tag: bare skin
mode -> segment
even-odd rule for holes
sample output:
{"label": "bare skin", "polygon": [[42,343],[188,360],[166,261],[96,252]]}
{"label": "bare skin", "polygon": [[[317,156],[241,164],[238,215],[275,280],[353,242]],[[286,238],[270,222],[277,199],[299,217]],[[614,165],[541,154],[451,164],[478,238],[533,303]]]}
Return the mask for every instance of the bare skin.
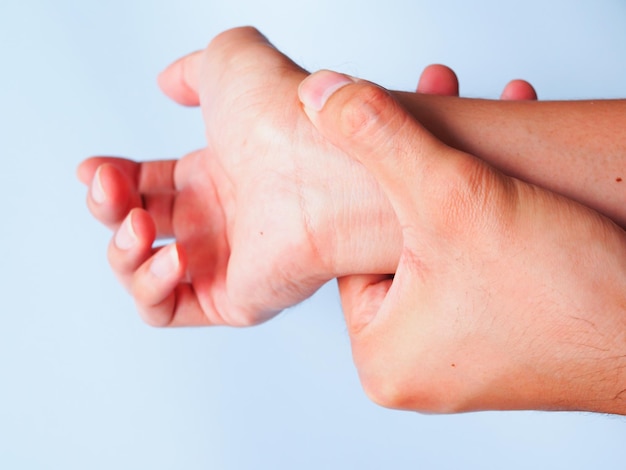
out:
{"label": "bare skin", "polygon": [[[582,205],[504,175],[484,161],[583,201],[622,222],[617,185],[607,186],[623,154],[623,102],[579,103],[504,103],[417,94],[396,94],[433,134],[462,149],[472,150],[485,161],[452,149],[432,137],[381,90],[370,96],[377,112],[351,120],[354,132],[334,134],[338,127],[320,118],[313,128],[297,99],[297,88],[307,74],[274,49],[255,31],[246,27],[221,34],[207,48],[172,65],[161,77],[161,88],[178,103],[203,106],[209,146],[180,160],[145,164],[101,157],[88,160],[79,167],[79,178],[90,185],[88,204],[94,216],[116,231],[108,252],[112,268],[133,294],[144,321],[154,325],[247,325],[264,321],[283,308],[303,300],[325,281],[341,275],[340,286],[357,364],[365,387],[375,400],[387,406],[434,411],[523,408],[566,409],[623,412],[624,380],[624,234],[616,225]],[[154,239],[160,236],[175,236],[175,244],[154,250]],[[370,164],[380,152],[389,156],[389,166]],[[354,275],[397,272],[393,285],[387,277]],[[352,106],[338,106],[353,111],[364,101],[357,92]],[[597,141],[583,138],[582,127],[588,135],[613,138]],[[356,145],[346,155],[346,141]]]}
{"label": "bare skin", "polygon": [[[167,95],[183,105],[202,105],[209,146],[180,160],[140,164],[129,160],[102,157],[86,160],[79,169],[79,178],[91,186],[87,203],[95,217],[117,232],[109,248],[109,262],[123,284],[132,292],[143,319],[151,325],[249,325],[264,321],[282,309],[303,300],[329,279],[353,273],[394,273],[402,248],[401,231],[390,205],[373,177],[323,139],[310,125],[297,99],[297,86],[308,74],[276,50],[254,29],[242,28],[221,34],[206,49],[181,59],[164,71],[159,82]],[[431,131],[462,149],[469,150],[519,176],[547,180],[544,186],[562,189],[562,175],[568,175],[567,188],[578,200],[592,200],[589,204],[621,220],[613,187],[604,193],[587,182],[595,170],[584,173],[577,167],[591,164],[602,152],[568,139],[572,135],[544,118],[548,109],[574,122],[581,104],[572,104],[573,111],[563,111],[564,104],[549,104],[539,109],[538,103],[491,102],[420,94],[398,94]],[[617,102],[595,106],[601,119],[587,119],[592,125],[619,125]],[[152,248],[156,237],[176,237],[176,243],[162,250]],[[525,155],[528,142],[546,148],[535,161]],[[538,130],[528,140],[528,127]],[[567,149],[557,148],[553,140]]]}
{"label": "bare skin", "polygon": [[[416,90],[418,93],[442,96],[459,96],[459,81],[454,71],[450,68],[444,65],[438,64],[434,64],[425,68],[421,76]],[[504,88],[500,97],[501,100],[537,100],[537,94],[535,89],[529,82],[520,79],[510,80]]]}
{"label": "bare skin", "polygon": [[[207,49],[172,65],[159,79],[164,92],[181,104],[192,105],[202,101],[209,146],[178,161],[141,166],[129,160],[97,158],[84,162],[79,169],[79,178],[92,184],[87,203],[95,216],[117,232],[109,248],[109,261],[123,284],[132,292],[143,320],[153,325],[252,325],[266,320],[284,308],[302,301],[361,254],[363,246],[389,246],[375,252],[356,269],[368,271],[374,265],[382,266],[398,256],[399,228],[391,229],[395,242],[387,243],[388,232],[371,232],[366,227],[380,224],[391,212],[373,178],[315,134],[298,102],[296,88],[306,74],[266,42],[255,30],[243,28],[219,36]],[[175,236],[176,243],[159,251],[151,248],[157,236]],[[353,240],[334,236],[360,227]],[[329,175],[342,175],[348,185],[334,184]]]}
{"label": "bare skin", "polygon": [[324,70],[305,79],[299,90],[307,115],[322,134],[374,175],[392,204],[403,235],[402,254],[395,276],[351,276],[340,280],[340,290],[352,344],[354,358],[364,388],[375,401],[387,407],[430,412],[452,412],[497,409],[582,410],[626,414],[626,233],[610,220],[580,204],[501,173],[474,156],[446,146],[427,131],[387,91],[372,84]]}

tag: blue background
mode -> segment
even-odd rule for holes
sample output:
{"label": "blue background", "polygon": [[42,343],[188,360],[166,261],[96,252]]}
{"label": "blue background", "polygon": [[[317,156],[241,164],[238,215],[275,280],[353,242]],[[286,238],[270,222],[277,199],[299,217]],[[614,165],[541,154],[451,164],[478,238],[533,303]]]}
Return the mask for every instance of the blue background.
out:
{"label": "blue background", "polygon": [[465,96],[496,97],[508,79],[523,77],[535,84],[542,99],[626,96],[626,5],[623,1],[436,1],[125,0],[95,1],[43,0],[2,0],[0,7],[0,195],[2,200],[0,275],[0,469],[372,469],[381,468],[470,469],[626,468],[626,419],[589,414],[520,412],[429,416],[385,410],[369,402],[361,390],[351,361],[349,343],[334,284],[329,284],[312,299],[258,328],[234,330],[228,328],[159,330],[142,325],[129,298],[110,273],[104,256],[109,234],[90,217],[84,205],[85,189],[74,179],[75,166],[91,154],[123,155],[141,159],[178,157],[204,144],[199,111],[179,108],[160,95],[155,80],[157,73],[176,57],[204,46],[217,32],[246,23],[259,27],[276,45],[308,69],[333,68],[374,80],[390,88],[412,89],[422,68],[432,62],[446,63],[458,71]]}

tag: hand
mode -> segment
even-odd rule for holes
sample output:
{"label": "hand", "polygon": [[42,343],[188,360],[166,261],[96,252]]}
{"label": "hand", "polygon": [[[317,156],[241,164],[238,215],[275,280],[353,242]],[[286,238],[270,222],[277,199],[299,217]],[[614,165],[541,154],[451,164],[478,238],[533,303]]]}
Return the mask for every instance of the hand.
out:
{"label": "hand", "polygon": [[490,409],[560,409],[626,413],[626,236],[614,223],[575,202],[501,174],[477,158],[444,145],[427,132],[382,87],[323,70],[303,81],[299,92],[307,114],[323,136],[367,168],[382,186],[402,228],[403,250],[395,276],[352,276],[339,281],[355,361],[364,389],[376,402],[389,407],[423,411],[450,412]]}
{"label": "hand", "polygon": [[[203,104],[210,146],[178,160],[137,163],[130,160],[102,157],[89,159],[79,167],[79,178],[91,186],[88,204],[95,217],[117,232],[109,248],[109,260],[120,281],[132,292],[143,320],[152,325],[254,324],[265,320],[285,307],[301,301],[331,277],[355,272],[389,272],[399,257],[399,233],[389,206],[373,179],[350,161],[336,157],[336,149],[315,141],[295,99],[297,85],[306,73],[270,46],[258,32],[244,28],[222,34],[203,52],[193,54],[175,63],[161,76],[160,85],[174,100],[186,105]],[[457,78],[452,71],[442,66],[428,67],[420,83],[443,86]],[[238,69],[248,67],[245,80],[230,81],[238,72],[223,50],[242,58]],[[177,243],[164,249],[152,249],[155,238],[176,237]],[[271,225],[270,230],[249,231],[250,224]],[[249,179],[264,176],[262,185],[251,184]],[[344,178],[330,182],[328,174],[340,174]],[[216,123],[216,116],[230,116],[227,126],[222,118]],[[243,152],[240,135],[248,135]],[[251,57],[250,49],[259,50],[259,57]],[[263,120],[265,132],[258,132],[259,122]],[[275,168],[283,168],[284,175],[277,174]],[[270,66],[277,63],[281,73]]]}
{"label": "hand", "polygon": [[[167,95],[183,105],[202,105],[208,147],[178,160],[140,164],[129,160],[99,157],[87,160],[79,169],[79,178],[92,185],[87,202],[94,216],[116,231],[109,249],[109,262],[123,284],[130,290],[145,321],[153,325],[249,325],[264,321],[282,309],[305,299],[330,278],[355,272],[389,272],[399,257],[400,233],[391,208],[372,176],[317,135],[302,111],[297,95],[297,85],[308,74],[271,46],[261,34],[250,28],[240,28],[221,34],[205,50],[189,55],[169,67],[160,77],[160,85]],[[176,243],[161,249],[151,248],[156,237],[175,237]]]}

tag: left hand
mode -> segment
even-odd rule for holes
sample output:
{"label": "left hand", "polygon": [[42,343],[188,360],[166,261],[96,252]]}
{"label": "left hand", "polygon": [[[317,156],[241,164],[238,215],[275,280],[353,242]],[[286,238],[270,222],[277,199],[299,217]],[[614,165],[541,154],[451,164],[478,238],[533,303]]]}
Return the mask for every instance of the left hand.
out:
{"label": "left hand", "polygon": [[[419,93],[443,96],[459,96],[459,82],[455,72],[450,68],[441,64],[431,64],[424,69],[419,80],[416,91]],[[501,100],[515,101],[526,100],[537,101],[537,93],[533,86],[526,80],[515,79],[508,82],[505,86],[500,96]]]}
{"label": "left hand", "polygon": [[[178,160],[140,164],[129,160],[100,157],[87,160],[79,169],[79,178],[91,186],[87,202],[94,216],[116,231],[109,249],[109,262],[122,283],[130,290],[146,323],[159,326],[224,325],[254,325],[309,297],[321,285],[339,275],[355,272],[388,272],[399,257],[400,233],[391,208],[375,181],[364,169],[318,136],[304,114],[297,97],[297,87],[307,73],[273,47],[264,36],[252,28],[238,28],[218,35],[205,50],[191,54],[171,65],[159,78],[164,92],[178,103],[202,107],[208,147]],[[159,250],[151,248],[156,236],[175,237],[175,243]]]}

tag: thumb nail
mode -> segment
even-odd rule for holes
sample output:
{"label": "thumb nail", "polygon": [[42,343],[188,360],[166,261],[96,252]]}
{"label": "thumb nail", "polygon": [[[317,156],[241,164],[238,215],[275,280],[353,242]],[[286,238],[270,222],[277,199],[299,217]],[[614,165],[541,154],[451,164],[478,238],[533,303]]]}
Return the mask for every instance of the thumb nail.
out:
{"label": "thumb nail", "polygon": [[310,75],[305,79],[301,83],[298,91],[299,97],[304,106],[314,111],[320,111],[324,106],[328,99],[338,90],[344,86],[355,82],[355,79],[349,76],[328,70],[321,70]]}

